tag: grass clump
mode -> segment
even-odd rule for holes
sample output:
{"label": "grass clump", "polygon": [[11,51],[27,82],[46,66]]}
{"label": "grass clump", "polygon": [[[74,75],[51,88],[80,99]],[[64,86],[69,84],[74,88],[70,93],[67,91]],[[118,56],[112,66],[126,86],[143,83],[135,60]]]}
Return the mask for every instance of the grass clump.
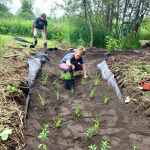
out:
{"label": "grass clump", "polygon": [[96,89],[96,87],[95,85],[90,94],[91,99],[92,98]]}
{"label": "grass clump", "polygon": [[42,144],[39,144],[38,148],[42,148],[43,149],[41,150],[46,149],[46,145],[44,144],[45,142],[45,140],[49,140],[49,138],[47,136],[48,133],[50,133],[49,129],[48,131],[47,129],[49,125],[48,124],[44,124],[45,128],[42,128],[42,131],[38,137],[39,138],[41,139],[42,142],[43,140]]}
{"label": "grass clump", "polygon": [[80,103],[76,109],[76,116],[79,116],[84,113],[79,113],[82,105],[82,102],[81,105]]}
{"label": "grass clump", "polygon": [[55,85],[58,80],[58,77],[55,81],[54,79],[53,85]]}
{"label": "grass clump", "polygon": [[97,75],[97,71],[94,79],[94,84],[97,86],[101,79],[100,77],[100,73],[99,75]]}
{"label": "grass clump", "polygon": [[55,90],[57,97],[57,101],[59,98],[59,92],[60,92],[58,88],[57,88],[56,92]]}
{"label": "grass clump", "polygon": [[57,127],[59,127],[61,122],[62,118],[58,119],[60,118],[56,119],[57,120],[53,119]]}
{"label": "grass clump", "polygon": [[39,96],[43,106],[45,105],[45,92],[43,92],[43,96],[42,97],[37,89],[38,95]]}
{"label": "grass clump", "polygon": [[84,85],[86,81],[86,78],[82,78],[81,81],[82,79],[82,85]]}
{"label": "grass clump", "polygon": [[50,73],[51,72],[46,72],[45,68],[44,67],[42,74],[43,72],[42,76],[44,85],[45,84],[46,85],[48,77]]}
{"label": "grass clump", "polygon": [[104,102],[106,105],[109,99],[109,97],[110,95],[107,96],[105,92],[104,101]]}
{"label": "grass clump", "polygon": [[66,80],[70,80],[71,78],[71,73],[69,72],[63,73],[65,72],[60,72],[61,76]]}

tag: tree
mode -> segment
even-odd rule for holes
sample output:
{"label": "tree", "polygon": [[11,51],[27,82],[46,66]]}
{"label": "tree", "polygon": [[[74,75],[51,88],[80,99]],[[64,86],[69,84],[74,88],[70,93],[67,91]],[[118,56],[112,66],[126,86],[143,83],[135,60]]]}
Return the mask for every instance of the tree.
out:
{"label": "tree", "polygon": [[0,4],[0,12],[4,13],[8,13],[9,12],[9,8],[3,4],[1,2]]}

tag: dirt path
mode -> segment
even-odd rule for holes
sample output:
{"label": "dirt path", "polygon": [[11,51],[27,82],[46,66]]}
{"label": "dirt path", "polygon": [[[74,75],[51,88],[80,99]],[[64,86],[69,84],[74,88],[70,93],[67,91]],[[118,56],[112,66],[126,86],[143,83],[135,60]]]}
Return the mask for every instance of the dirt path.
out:
{"label": "dirt path", "polygon": [[[110,144],[112,150],[134,150],[130,145],[135,145],[139,147],[139,150],[150,150],[150,125],[150,121],[143,115],[134,112],[134,109],[138,106],[133,102],[127,105],[123,105],[119,103],[118,99],[114,90],[106,81],[102,79],[97,87],[93,97],[89,100],[85,99],[90,97],[90,93],[93,87],[94,83],[93,79],[87,79],[85,85],[82,85],[81,82],[82,72],[79,72],[76,78],[75,84],[75,88],[72,95],[71,92],[64,89],[64,84],[62,80],[58,80],[57,84],[55,85],[52,84],[55,79],[59,78],[58,65],[63,56],[64,56],[69,52],[49,52],[50,61],[42,66],[51,72],[46,86],[41,83],[42,79],[41,74],[37,78],[35,85],[32,90],[31,99],[29,105],[27,119],[27,127],[24,133],[25,137],[24,141],[26,144],[28,150],[37,150],[38,145],[41,143],[39,138],[37,138],[44,124],[42,123],[49,124],[49,128],[50,132],[48,135],[50,141],[46,141],[47,149],[50,150],[88,150],[88,146],[95,144],[97,146],[97,150],[100,150],[101,141],[105,141],[107,140]],[[104,59],[104,53],[100,52],[87,52],[86,56],[84,61],[88,71],[91,75],[95,75],[97,68],[97,64],[102,62]],[[100,126],[97,132],[93,132],[92,137],[85,142],[86,135],[84,133],[90,128],[94,125],[95,115],[95,111],[97,114],[101,114],[100,122]],[[65,124],[59,128],[57,128],[53,120],[53,119],[62,118],[62,123],[71,120],[73,121]],[[37,89],[41,94],[44,90],[46,98],[45,102],[45,106],[42,106],[40,99],[37,95]],[[83,114],[77,118],[75,115],[75,110],[78,104],[82,103],[81,111]],[[104,97],[105,93],[110,94],[110,98],[107,104],[104,104]],[[58,87],[60,90],[60,96],[59,100],[56,99],[56,95],[55,91]]]}

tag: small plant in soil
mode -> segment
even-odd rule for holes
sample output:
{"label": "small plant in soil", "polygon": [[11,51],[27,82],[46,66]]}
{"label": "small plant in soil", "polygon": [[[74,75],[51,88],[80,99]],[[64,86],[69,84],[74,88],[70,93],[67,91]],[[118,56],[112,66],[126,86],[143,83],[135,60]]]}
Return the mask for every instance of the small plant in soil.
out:
{"label": "small plant in soil", "polygon": [[42,150],[46,149],[46,145],[44,144],[45,142],[45,140],[49,140],[49,138],[47,136],[48,133],[50,133],[49,129],[48,131],[47,129],[49,125],[48,124],[44,124],[44,127],[46,128],[42,128],[42,131],[38,137],[39,138],[41,139],[42,143],[43,144],[39,144],[38,148],[42,148]]}
{"label": "small plant in soil", "polygon": [[101,150],[109,150],[107,149],[112,147],[108,145],[110,144],[106,141],[104,142],[105,141],[100,141],[102,142],[101,147],[102,145]]}
{"label": "small plant in soil", "polygon": [[57,101],[59,98],[59,92],[60,92],[58,88],[57,88],[56,92],[55,90],[57,97]]}
{"label": "small plant in soil", "polygon": [[14,87],[13,87],[10,85],[8,85],[5,91],[7,91],[11,92],[11,93],[20,91],[20,89],[18,89]]}
{"label": "small plant in soil", "polygon": [[87,136],[86,140],[85,138],[85,143],[88,139],[87,138],[91,138],[90,137],[93,131],[97,132],[97,131],[93,126],[91,129],[90,127],[86,133],[83,133]]}
{"label": "small plant in soil", "polygon": [[44,67],[42,76],[43,80],[43,83],[46,85],[48,77],[50,73],[51,72],[46,72]]}
{"label": "small plant in soil", "polygon": [[107,97],[106,92],[104,98],[104,102],[106,105],[109,99],[109,94]]}
{"label": "small plant in soil", "polygon": [[90,97],[94,97],[93,96],[96,89],[96,87],[95,85],[90,94]]}
{"label": "small plant in soil", "polygon": [[58,77],[55,81],[54,79],[53,85],[55,85],[58,80]]}
{"label": "small plant in soil", "polygon": [[81,105],[80,103],[76,109],[76,116],[79,116],[84,113],[80,113],[80,108],[81,110],[82,102]]}
{"label": "small plant in soil", "polygon": [[56,119],[57,120],[53,119],[57,127],[59,127],[61,122],[62,118],[58,119],[60,118]]}
{"label": "small plant in soil", "polygon": [[11,129],[8,127],[5,128],[3,125],[0,125],[0,136],[2,141],[6,141],[8,138],[9,134],[13,133],[12,132],[12,129]]}
{"label": "small plant in soil", "polygon": [[101,74],[97,75],[97,71],[94,79],[94,84],[97,86],[101,79],[100,80],[100,75]]}
{"label": "small plant in soil", "polygon": [[84,85],[86,81],[86,78],[82,78],[81,81],[82,79],[82,85]]}
{"label": "small plant in soil", "polygon": [[138,147],[134,145],[130,145],[134,148],[132,149],[135,150],[139,148],[140,147]]}
{"label": "small plant in soil", "polygon": [[91,74],[89,73],[91,72],[87,72],[88,76],[91,78],[92,78]]}
{"label": "small plant in soil", "polygon": [[43,106],[45,105],[45,92],[43,92],[43,96],[42,97],[37,89],[38,95],[39,96]]}
{"label": "small plant in soil", "polygon": [[136,102],[139,101],[135,98],[130,98],[130,100],[132,100]]}
{"label": "small plant in soil", "polygon": [[93,120],[95,123],[93,127],[96,129],[94,130],[98,130],[100,120],[100,116],[98,117],[96,112],[95,111],[96,119],[97,120]]}
{"label": "small plant in soil", "polygon": [[74,89],[73,85],[71,85],[71,94],[73,94],[73,89]]}
{"label": "small plant in soil", "polygon": [[65,72],[60,72],[61,76],[66,80],[70,80],[71,78],[71,73],[69,72],[63,73]]}
{"label": "small plant in soil", "polygon": [[95,144],[94,145],[88,146],[89,150],[96,150],[97,148]]}

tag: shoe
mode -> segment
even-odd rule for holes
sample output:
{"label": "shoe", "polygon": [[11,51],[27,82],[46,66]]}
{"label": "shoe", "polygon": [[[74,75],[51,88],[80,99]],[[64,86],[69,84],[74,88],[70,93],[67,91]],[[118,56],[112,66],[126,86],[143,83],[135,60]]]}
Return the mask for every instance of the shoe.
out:
{"label": "shoe", "polygon": [[33,46],[37,45],[37,41],[35,41],[33,45],[35,45]]}
{"label": "shoe", "polygon": [[44,48],[47,48],[47,43],[44,43]]}

